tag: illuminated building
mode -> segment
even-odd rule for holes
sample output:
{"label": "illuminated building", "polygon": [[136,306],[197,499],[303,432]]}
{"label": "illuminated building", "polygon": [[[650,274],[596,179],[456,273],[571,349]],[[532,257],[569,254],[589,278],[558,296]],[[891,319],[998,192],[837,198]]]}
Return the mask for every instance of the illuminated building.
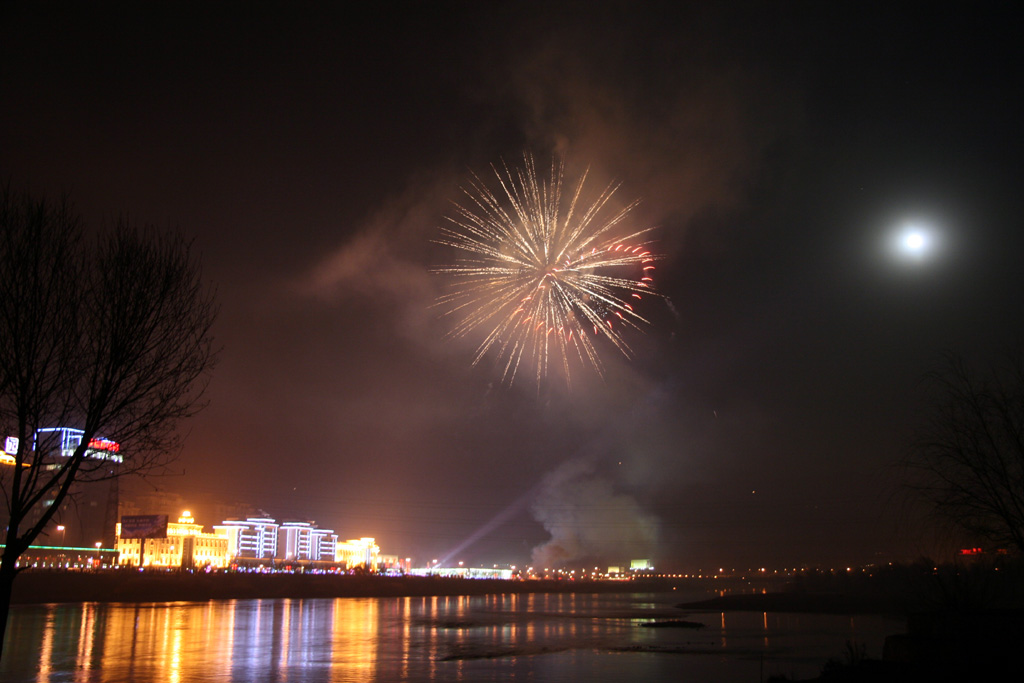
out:
{"label": "illuminated building", "polygon": [[331,530],[322,530],[314,528],[311,534],[311,559],[318,561],[326,561],[335,562],[336,552],[338,536]]}
{"label": "illuminated building", "polygon": [[438,576],[452,578],[483,579],[494,579],[511,580],[514,570],[507,568],[502,569],[496,568],[479,568],[459,566],[455,567],[443,567],[435,565],[429,567],[411,568],[406,572],[416,576]]}
{"label": "illuminated building", "polygon": [[[339,542],[337,534],[333,530],[317,528],[312,522],[286,522],[279,524],[274,519],[267,517],[251,517],[244,520],[227,520],[213,528],[228,538],[228,555],[234,561],[281,560],[287,562],[308,562],[329,563],[345,569],[365,568],[370,571],[378,571],[380,562],[380,550],[373,538],[367,537]],[[398,558],[394,556],[388,566],[399,566]]]}
{"label": "illuminated building", "polygon": [[337,543],[334,561],[344,568],[351,569],[361,567],[371,571],[376,571],[379,553],[379,548],[372,537],[365,537],[358,539],[352,539]]}
{"label": "illuminated building", "polygon": [[16,457],[20,441],[18,437],[6,436],[4,440],[3,450],[0,450],[0,464],[8,465],[12,466],[16,464]]}
{"label": "illuminated building", "polygon": [[[53,456],[71,457],[80,445],[84,434],[84,430],[64,427],[42,428],[36,431],[34,446],[34,450],[44,449]],[[91,440],[85,452],[87,458],[99,460],[107,460],[119,464],[123,462],[123,457],[120,453],[120,444],[106,438],[96,437]]]}
{"label": "illuminated building", "polygon": [[[76,481],[54,518],[55,522],[66,527],[65,535],[67,543],[88,547],[97,542],[108,548],[114,547],[116,538],[115,524],[118,516],[119,490],[117,471],[124,459],[119,443],[102,437],[97,437],[88,442],[84,458],[101,462],[96,465],[88,464],[93,473],[87,476],[94,481]],[[39,428],[34,435],[33,448],[46,454],[50,462],[46,465],[47,469],[56,469],[64,465],[61,460],[71,457],[83,441],[84,430],[66,427]],[[45,506],[53,505],[54,497],[48,496],[41,502]],[[86,468],[84,463],[79,478]]]}
{"label": "illuminated building", "polygon": [[376,561],[376,571],[391,574],[406,574],[410,572],[411,568],[411,558],[401,558],[395,555],[378,555]]}
{"label": "illuminated building", "polygon": [[[290,563],[318,563],[321,568],[334,567],[350,570],[360,568],[373,572],[403,573],[408,571],[411,561],[407,558],[403,561],[396,556],[382,556],[374,538],[366,537],[339,542],[334,530],[317,528],[312,522],[278,522],[270,517],[250,517],[244,520],[227,520],[214,527],[214,534],[205,533],[186,511],[177,523],[168,523],[166,538],[120,538],[121,528],[119,523],[117,548],[121,554],[121,565],[139,566],[140,553],[144,554],[142,566],[179,567],[224,567],[236,564],[253,566],[280,563],[279,568],[295,568]],[[129,525],[126,535],[137,535]]]}
{"label": "illuminated building", "polygon": [[277,558],[278,548],[278,535],[279,525],[273,518],[251,517],[244,520],[226,520],[220,525],[213,526],[216,532],[225,534],[228,539],[228,555],[234,559],[271,560]]}
{"label": "illuminated building", "polygon": [[[82,472],[89,468],[88,477],[94,481],[76,481],[53,517],[53,524],[44,535],[54,533],[59,524],[61,545],[92,548],[97,541],[105,548],[113,548],[115,543],[115,524],[118,512],[118,489],[117,468],[123,461],[120,444],[109,439],[96,437],[90,441],[85,452],[86,459],[99,462],[85,463],[78,477],[85,479]],[[66,427],[39,428],[32,438],[32,451],[43,455],[42,470],[47,471],[58,470],[81,444],[84,434],[83,430]],[[56,501],[56,488],[44,494],[22,522],[23,526],[33,526]],[[9,436],[2,440],[3,451],[0,455],[0,464],[14,466],[20,439]],[[6,506],[0,517],[0,528],[6,528]],[[28,466],[34,456],[28,456],[22,466]]]}
{"label": "illuminated building", "polygon": [[280,525],[278,533],[278,555],[281,559],[301,561],[334,561],[336,552],[337,536],[332,530],[321,529],[308,522],[286,522]]}
{"label": "illuminated building", "polygon": [[[46,546],[30,545],[17,561],[16,566],[20,568],[79,569],[103,567],[114,567],[117,563],[116,549],[111,548]],[[6,546],[0,542],[0,551]]]}
{"label": "illuminated building", "polygon": [[[176,523],[167,523],[167,538],[138,539],[134,538],[121,539],[121,524],[117,523],[117,549],[119,553],[119,564],[123,565],[149,567],[174,567],[191,568],[210,567],[219,568],[226,567],[229,562],[229,537],[217,530],[213,533],[203,533],[203,525],[194,523],[194,519],[189,512],[185,511]],[[143,551],[143,541],[145,546],[144,555],[140,563],[140,555]]]}

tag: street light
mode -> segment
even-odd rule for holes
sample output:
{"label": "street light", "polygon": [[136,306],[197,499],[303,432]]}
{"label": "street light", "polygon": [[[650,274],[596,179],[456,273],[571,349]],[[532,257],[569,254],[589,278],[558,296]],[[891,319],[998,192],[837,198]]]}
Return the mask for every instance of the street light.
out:
{"label": "street light", "polygon": [[66,547],[65,534],[65,525],[57,525],[56,530],[61,532],[62,539],[61,542],[61,552],[59,556],[61,563],[61,568],[66,568],[64,560],[64,548]]}
{"label": "street light", "polygon": [[101,565],[100,550],[102,546],[102,542],[98,542],[94,543],[97,550],[96,563],[96,568],[99,569]]}

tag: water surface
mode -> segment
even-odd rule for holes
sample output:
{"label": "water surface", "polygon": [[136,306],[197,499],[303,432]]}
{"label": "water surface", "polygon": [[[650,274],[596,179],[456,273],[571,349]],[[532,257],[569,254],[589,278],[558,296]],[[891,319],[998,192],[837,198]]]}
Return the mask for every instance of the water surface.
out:
{"label": "water surface", "polygon": [[[195,681],[265,682],[526,681],[756,681],[771,674],[814,676],[829,657],[842,658],[847,641],[865,645],[868,655],[879,657],[885,635],[902,631],[903,623],[882,617],[730,612],[684,613],[673,607],[683,597],[676,594],[511,594],[490,596],[210,601],[203,603],[106,604],[102,603],[21,606],[13,608],[0,679],[11,683],[55,681],[181,683]],[[706,625],[700,629],[643,627],[653,620],[684,619]]]}

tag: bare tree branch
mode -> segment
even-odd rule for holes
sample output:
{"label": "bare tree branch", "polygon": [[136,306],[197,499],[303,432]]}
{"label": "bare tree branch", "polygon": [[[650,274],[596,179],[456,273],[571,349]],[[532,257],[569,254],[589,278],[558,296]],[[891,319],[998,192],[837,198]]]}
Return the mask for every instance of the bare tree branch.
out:
{"label": "bare tree branch", "polygon": [[1019,353],[984,375],[975,375],[958,356],[948,356],[944,368],[928,377],[935,394],[932,415],[906,461],[910,477],[907,486],[923,496],[941,521],[1000,547],[1024,551],[1024,359]]}
{"label": "bare tree branch", "polygon": [[[179,422],[203,407],[203,396],[216,355],[211,329],[217,312],[212,289],[203,281],[200,265],[188,242],[180,235],[141,230],[122,217],[108,233],[91,242],[84,238],[81,222],[66,199],[55,204],[11,191],[9,185],[0,191],[0,430],[19,439],[13,463],[0,465],[0,483],[4,499],[5,544],[0,562],[0,648],[19,556],[43,533],[62,503],[79,485],[134,473],[151,473],[167,466],[180,447]],[[38,431],[52,426],[82,429],[81,439],[70,448],[54,442],[58,433]],[[120,443],[119,464],[93,446],[100,436]]]}

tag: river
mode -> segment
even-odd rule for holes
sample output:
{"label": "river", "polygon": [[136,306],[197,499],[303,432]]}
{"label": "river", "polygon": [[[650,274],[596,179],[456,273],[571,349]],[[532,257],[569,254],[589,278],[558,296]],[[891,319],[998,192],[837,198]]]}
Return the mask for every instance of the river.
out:
{"label": "river", "polygon": [[[828,658],[842,659],[849,643],[866,648],[868,656],[879,657],[885,635],[904,631],[904,622],[883,617],[735,612],[683,612],[673,606],[687,596],[672,594],[578,594],[564,593],[438,597],[242,600],[165,603],[95,603],[16,606],[12,611],[0,680],[10,683],[61,681],[89,683],[182,683],[196,681],[365,683],[369,682],[526,681],[533,683],[578,680],[596,683],[624,681],[758,681],[772,674],[813,677]],[[641,624],[674,619],[702,623],[704,628],[649,628]]]}

